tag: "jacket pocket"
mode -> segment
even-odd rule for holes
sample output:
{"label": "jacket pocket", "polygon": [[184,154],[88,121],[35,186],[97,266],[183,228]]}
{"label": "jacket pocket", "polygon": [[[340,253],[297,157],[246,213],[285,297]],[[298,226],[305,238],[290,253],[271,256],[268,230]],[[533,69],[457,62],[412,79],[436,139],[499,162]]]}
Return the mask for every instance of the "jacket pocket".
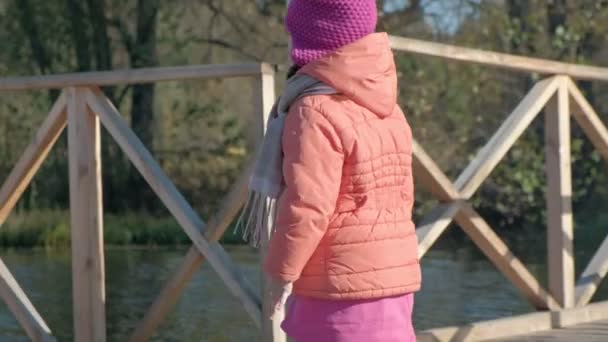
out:
{"label": "jacket pocket", "polygon": [[336,213],[342,213],[351,212],[356,210],[364,206],[368,199],[368,195],[350,194],[343,194],[345,195],[340,195],[337,201],[336,208]]}

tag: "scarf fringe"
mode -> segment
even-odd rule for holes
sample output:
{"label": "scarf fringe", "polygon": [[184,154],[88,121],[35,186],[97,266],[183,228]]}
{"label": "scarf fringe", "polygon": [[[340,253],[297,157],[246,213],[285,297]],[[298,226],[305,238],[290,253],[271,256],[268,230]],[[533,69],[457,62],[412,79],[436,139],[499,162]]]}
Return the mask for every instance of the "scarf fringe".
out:
{"label": "scarf fringe", "polygon": [[235,233],[242,235],[243,240],[255,248],[259,248],[261,246],[263,234],[270,231],[270,235],[274,234],[277,211],[277,200],[263,195],[257,192],[251,191],[247,201],[237,221]]}
{"label": "scarf fringe", "polygon": [[307,96],[326,94],[337,94],[336,90],[318,80],[303,74],[296,74],[288,80],[285,90],[273,107],[270,114],[270,119],[266,124],[267,129],[257,158],[249,184],[249,196],[238,220],[235,233],[241,232],[243,239],[253,246],[257,248],[271,236],[275,230],[275,224],[277,212],[277,201],[284,187],[282,169],[283,159],[282,140],[285,118],[289,111],[290,105],[298,99]]}

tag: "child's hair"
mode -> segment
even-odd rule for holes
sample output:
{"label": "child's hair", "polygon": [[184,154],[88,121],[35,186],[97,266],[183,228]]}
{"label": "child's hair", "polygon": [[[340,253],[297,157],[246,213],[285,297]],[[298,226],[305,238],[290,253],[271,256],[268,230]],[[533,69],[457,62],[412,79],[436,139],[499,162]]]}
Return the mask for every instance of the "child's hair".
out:
{"label": "child's hair", "polygon": [[291,78],[292,77],[299,71],[301,67],[299,65],[293,64],[289,69],[287,73],[287,79]]}

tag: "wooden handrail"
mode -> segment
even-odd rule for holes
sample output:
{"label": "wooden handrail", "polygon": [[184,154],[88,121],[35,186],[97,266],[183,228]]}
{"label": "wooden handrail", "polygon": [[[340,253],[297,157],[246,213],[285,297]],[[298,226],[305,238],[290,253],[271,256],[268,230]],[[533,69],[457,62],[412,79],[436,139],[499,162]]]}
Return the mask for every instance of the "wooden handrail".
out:
{"label": "wooden handrail", "polygon": [[72,73],[40,76],[14,77],[0,78],[0,91],[14,91],[40,89],[63,88],[73,86],[103,86],[124,84],[151,83],[161,81],[212,78],[220,77],[225,78],[257,76],[261,74],[274,73],[272,65],[261,63],[247,63],[245,64],[203,65],[131,69],[107,71]]}
{"label": "wooden handrail", "polygon": [[[129,69],[110,71],[87,72],[50,75],[0,78],[0,91],[14,91],[40,89],[61,88],[72,86],[103,86],[125,84],[148,83],[163,81],[223,77],[224,78],[254,76],[273,73],[275,67],[266,63],[246,63],[242,64],[202,65]],[[491,66],[511,70],[544,74],[566,75],[576,79],[582,79],[602,81],[608,81],[608,68],[567,63],[544,59],[527,57],[426,41],[394,36],[390,36],[391,45],[394,50],[442,58],[450,60]]]}
{"label": "wooden handrail", "polygon": [[506,69],[552,75],[566,75],[576,79],[581,79],[603,81],[608,81],[608,68],[567,63],[544,59],[526,57],[515,55],[470,48],[393,36],[390,37],[392,48],[396,51],[401,51],[424,55],[437,57],[450,60],[485,65]]}

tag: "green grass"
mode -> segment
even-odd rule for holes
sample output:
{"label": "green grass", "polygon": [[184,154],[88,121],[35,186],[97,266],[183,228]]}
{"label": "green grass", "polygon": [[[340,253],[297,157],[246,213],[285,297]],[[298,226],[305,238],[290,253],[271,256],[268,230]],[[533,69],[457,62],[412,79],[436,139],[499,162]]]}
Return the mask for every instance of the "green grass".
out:
{"label": "green grass", "polygon": [[[122,246],[129,245],[162,246],[190,244],[190,240],[175,220],[170,217],[158,217],[140,213],[128,213],[119,215],[109,214],[104,215],[104,239],[106,245]],[[15,213],[0,227],[0,247],[30,248],[35,247],[67,247],[70,243],[70,234],[69,213],[65,211],[46,210],[42,211]],[[241,243],[240,239],[229,229],[221,242],[234,244]]]}

